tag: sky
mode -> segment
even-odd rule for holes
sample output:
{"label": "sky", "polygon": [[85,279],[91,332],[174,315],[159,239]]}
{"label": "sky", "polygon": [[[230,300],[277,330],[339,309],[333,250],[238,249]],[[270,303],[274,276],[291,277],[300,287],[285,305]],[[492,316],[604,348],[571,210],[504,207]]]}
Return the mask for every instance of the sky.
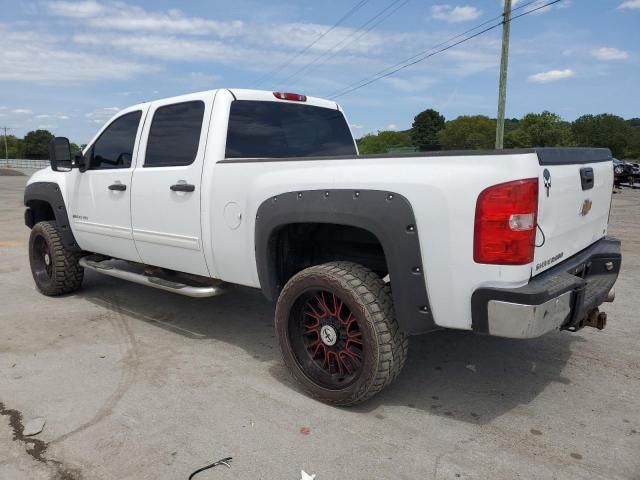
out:
{"label": "sky", "polygon": [[[0,0],[0,127],[10,126],[9,133],[19,136],[41,127],[79,144],[88,142],[103,123],[121,108],[144,101],[215,88],[256,88],[330,97],[349,86],[484,23],[476,32],[496,24],[503,7],[502,0],[260,0],[206,1],[128,0],[124,1]],[[612,113],[627,118],[640,117],[640,0],[564,0],[512,22],[506,112],[508,118],[549,109],[570,121],[585,113]],[[466,114],[496,115],[501,35],[500,27],[336,99],[343,106],[355,137],[380,130],[403,130],[409,128],[416,113],[432,107],[449,119]],[[530,0],[514,1],[515,15],[547,2],[544,0],[525,7]]]}

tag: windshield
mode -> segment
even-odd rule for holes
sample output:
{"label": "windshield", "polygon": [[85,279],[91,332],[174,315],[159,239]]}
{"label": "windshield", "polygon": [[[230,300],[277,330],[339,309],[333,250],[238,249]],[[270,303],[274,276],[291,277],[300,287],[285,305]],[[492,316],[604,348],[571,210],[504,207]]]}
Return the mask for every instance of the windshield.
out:
{"label": "windshield", "polygon": [[231,106],[226,146],[226,158],[277,158],[338,155],[353,155],[357,153],[349,128],[343,114],[339,110],[301,104],[278,102],[237,100],[232,102]]}

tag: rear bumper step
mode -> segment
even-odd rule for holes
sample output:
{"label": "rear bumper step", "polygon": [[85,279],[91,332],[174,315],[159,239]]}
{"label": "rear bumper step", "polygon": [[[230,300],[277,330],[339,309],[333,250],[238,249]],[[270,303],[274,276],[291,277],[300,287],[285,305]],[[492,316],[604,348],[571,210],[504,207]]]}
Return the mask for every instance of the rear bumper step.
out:
{"label": "rear bumper step", "polygon": [[107,275],[139,284],[182,295],[195,298],[202,298],[216,296],[226,292],[223,285],[199,286],[193,286],[182,283],[172,281],[157,277],[145,275],[121,269],[104,261],[94,261],[85,257],[80,259],[79,264],[86,269],[92,270],[98,273]]}

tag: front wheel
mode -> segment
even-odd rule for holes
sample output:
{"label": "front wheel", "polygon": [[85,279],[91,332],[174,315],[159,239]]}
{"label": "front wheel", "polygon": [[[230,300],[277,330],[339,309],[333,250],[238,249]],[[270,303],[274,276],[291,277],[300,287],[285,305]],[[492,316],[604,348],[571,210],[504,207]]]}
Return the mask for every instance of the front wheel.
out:
{"label": "front wheel", "polygon": [[72,292],[80,287],[83,279],[84,269],[79,265],[80,253],[69,251],[65,248],[56,224],[48,221],[38,222],[32,229],[29,240],[29,257],[32,274],[37,288],[42,293],[48,296],[54,296]]}
{"label": "front wheel", "polygon": [[332,262],[305,269],[291,278],[285,286],[278,300],[275,319],[276,331],[285,364],[305,391],[315,398],[329,404],[347,406],[359,404],[376,394],[397,377],[405,362],[408,348],[408,339],[400,330],[395,317],[390,289],[374,272],[360,265],[349,262]]}

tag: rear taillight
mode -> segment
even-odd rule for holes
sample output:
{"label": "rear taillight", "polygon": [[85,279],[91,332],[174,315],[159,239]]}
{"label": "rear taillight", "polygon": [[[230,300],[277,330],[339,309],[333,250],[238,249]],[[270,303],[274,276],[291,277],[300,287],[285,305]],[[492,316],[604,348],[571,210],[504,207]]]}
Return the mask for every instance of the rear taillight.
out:
{"label": "rear taillight", "polygon": [[305,95],[295,94],[297,93],[279,92],[273,92],[273,94],[276,98],[281,99],[292,101],[295,101],[306,102],[307,98]]}
{"label": "rear taillight", "polygon": [[532,263],[534,254],[537,220],[538,198],[538,178],[531,178],[496,185],[488,188],[481,192],[477,200],[475,220],[474,239],[474,259],[476,263],[505,265],[520,265]]}

